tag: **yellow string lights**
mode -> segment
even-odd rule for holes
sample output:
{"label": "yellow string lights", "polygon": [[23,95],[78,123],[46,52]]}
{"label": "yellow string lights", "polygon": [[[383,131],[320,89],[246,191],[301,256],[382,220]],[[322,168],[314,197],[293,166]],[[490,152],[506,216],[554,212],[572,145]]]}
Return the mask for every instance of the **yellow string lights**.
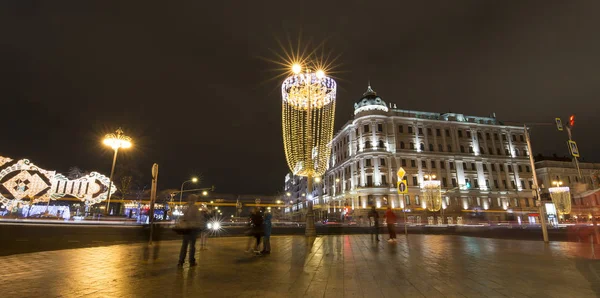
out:
{"label": "yellow string lights", "polygon": [[553,184],[557,187],[552,187],[548,189],[553,203],[554,203],[556,210],[559,214],[567,214],[571,213],[571,196],[569,187],[562,187],[562,182],[558,181],[553,181]]}
{"label": "yellow string lights", "polygon": [[333,135],[336,92],[336,82],[321,70],[314,72],[301,72],[301,65],[294,65],[292,69],[294,74],[284,80],[282,87],[282,119],[284,146],[287,161],[290,169],[297,176],[318,177],[323,175],[327,168],[331,149],[330,145]]}
{"label": "yellow string lights", "polygon": [[427,210],[432,212],[436,212],[440,210],[442,206],[441,189],[440,180],[430,180],[428,181],[423,181],[423,186],[422,191]]}

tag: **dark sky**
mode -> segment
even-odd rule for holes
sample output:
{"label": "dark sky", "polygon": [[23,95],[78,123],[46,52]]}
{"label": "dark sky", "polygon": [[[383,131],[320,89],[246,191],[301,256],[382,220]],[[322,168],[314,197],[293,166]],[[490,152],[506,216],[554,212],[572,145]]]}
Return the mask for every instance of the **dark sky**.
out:
{"label": "dark sky", "polygon": [[[214,184],[219,192],[270,194],[280,191],[287,168],[282,146],[279,80],[272,80],[274,65],[258,57],[275,57],[268,49],[278,49],[277,40],[296,39],[300,33],[318,43],[326,39],[325,49],[341,55],[337,116],[337,128],[350,119],[354,103],[364,91],[368,80],[383,99],[405,109],[461,113],[486,116],[494,112],[503,121],[549,122],[559,115],[564,120],[572,113],[578,114],[574,135],[586,160],[600,161],[600,140],[597,136],[600,86],[600,41],[598,37],[600,1],[489,1],[442,1],[425,5],[417,1],[216,1],[3,1],[0,10],[0,123],[4,133],[0,139],[0,155],[16,158],[28,158],[44,168],[65,171],[72,166],[109,173],[112,153],[100,145],[101,136],[121,126],[135,140],[135,148],[121,155],[118,163],[131,164],[149,174],[153,161],[160,165],[159,186],[176,188],[193,173],[203,173],[206,185]],[[533,129],[534,152],[566,154],[565,135],[548,126]]]}

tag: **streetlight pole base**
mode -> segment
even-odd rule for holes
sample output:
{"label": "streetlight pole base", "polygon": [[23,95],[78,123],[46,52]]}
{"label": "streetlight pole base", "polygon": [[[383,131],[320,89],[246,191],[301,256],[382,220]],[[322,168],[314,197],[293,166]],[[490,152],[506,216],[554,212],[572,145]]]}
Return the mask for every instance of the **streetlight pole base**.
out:
{"label": "streetlight pole base", "polygon": [[314,219],[314,215],[312,207],[312,205],[307,212],[306,217],[306,219],[305,236],[310,237],[316,237],[316,231]]}

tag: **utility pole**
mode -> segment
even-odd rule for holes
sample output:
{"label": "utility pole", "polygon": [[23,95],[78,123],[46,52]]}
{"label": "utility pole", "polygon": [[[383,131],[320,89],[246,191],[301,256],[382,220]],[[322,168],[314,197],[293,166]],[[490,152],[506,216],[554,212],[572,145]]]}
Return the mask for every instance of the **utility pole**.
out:
{"label": "utility pole", "polygon": [[533,183],[534,191],[537,197],[537,202],[539,209],[540,218],[543,237],[544,242],[547,243],[549,242],[546,221],[546,216],[544,211],[545,207],[542,203],[540,193],[540,189],[538,185],[537,176],[533,157],[533,153],[530,140],[528,129],[526,125],[524,125],[524,133],[526,138],[529,160],[532,171],[533,177]]}

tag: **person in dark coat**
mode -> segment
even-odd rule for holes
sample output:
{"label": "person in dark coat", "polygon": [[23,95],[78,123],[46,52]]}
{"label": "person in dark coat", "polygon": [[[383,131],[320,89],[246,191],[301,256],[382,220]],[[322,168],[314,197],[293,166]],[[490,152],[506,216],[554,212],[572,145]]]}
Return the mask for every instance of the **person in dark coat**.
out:
{"label": "person in dark coat", "polygon": [[368,215],[371,220],[372,218],[373,226],[373,232],[375,235],[376,241],[379,241],[379,215],[377,211],[375,206],[372,206],[371,210]]}
{"label": "person in dark coat", "polygon": [[253,212],[250,217],[250,224],[251,228],[250,232],[252,237],[256,240],[256,243],[254,249],[249,248],[250,244],[250,242],[249,241],[248,250],[249,252],[260,253],[260,243],[263,232],[263,217],[259,209],[257,207]]}
{"label": "person in dark coat", "polygon": [[265,214],[263,223],[263,227],[264,231],[263,230],[264,236],[263,245],[263,249],[260,253],[266,254],[270,254],[271,249],[270,240],[272,224],[272,215],[270,212]]}

